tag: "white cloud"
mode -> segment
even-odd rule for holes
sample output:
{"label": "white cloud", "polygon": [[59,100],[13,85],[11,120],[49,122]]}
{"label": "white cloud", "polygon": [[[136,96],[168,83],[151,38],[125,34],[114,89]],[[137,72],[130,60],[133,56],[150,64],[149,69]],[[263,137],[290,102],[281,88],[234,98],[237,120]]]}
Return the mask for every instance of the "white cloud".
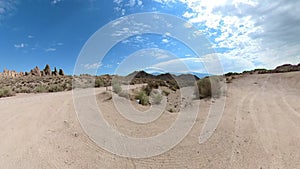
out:
{"label": "white cloud", "polygon": [[140,6],[144,3],[143,2],[142,0],[137,0],[138,6]]}
{"label": "white cloud", "polygon": [[152,0],[159,3],[166,4],[176,3],[176,0]]}
{"label": "white cloud", "polygon": [[56,48],[48,48],[44,50],[47,52],[52,52],[56,51]]}
{"label": "white cloud", "polygon": [[122,16],[126,14],[126,12],[128,9],[128,7],[132,9],[135,8],[139,8],[143,6],[143,1],[141,0],[129,0],[125,1],[121,0],[114,0],[113,2],[115,3],[116,7],[114,7],[114,9],[116,12],[120,12],[120,13]]}
{"label": "white cloud", "polygon": [[114,0],[113,2],[119,5],[124,1],[122,0]]}
{"label": "white cloud", "polygon": [[130,7],[134,7],[136,3],[136,0],[129,0],[128,6],[129,5]]}
{"label": "white cloud", "polygon": [[183,17],[188,18],[192,18],[190,17],[195,16],[195,13],[191,13],[187,11],[183,14]]}
{"label": "white cloud", "polygon": [[86,69],[97,69],[101,66],[103,65],[100,63],[93,63],[91,64],[86,64],[82,66]]}
{"label": "white cloud", "polygon": [[162,43],[169,43],[169,40],[167,39],[162,39]]}
{"label": "white cloud", "polygon": [[2,19],[6,16],[10,14],[16,9],[15,6],[16,6],[18,2],[13,0],[0,0],[0,19]]}
{"label": "white cloud", "polygon": [[200,31],[206,35],[211,41],[214,48],[229,48],[230,50],[220,55],[223,62],[239,71],[238,65],[242,65],[246,68],[261,66],[268,68],[273,68],[276,64],[289,63],[295,63],[300,62],[300,50],[299,46],[300,42],[300,15],[296,15],[296,11],[300,12],[300,1],[284,0],[273,1],[241,0],[178,0],[187,6],[189,12],[184,12],[182,16],[186,18],[194,24],[202,26]]}
{"label": "white cloud", "polygon": [[28,35],[27,37],[30,39],[36,38],[32,35]]}
{"label": "white cloud", "polygon": [[28,46],[28,45],[24,43],[19,43],[21,44],[14,44],[14,47],[17,48],[23,48],[27,46]]}
{"label": "white cloud", "polygon": [[160,60],[170,58],[172,57],[172,54],[168,52],[158,48],[149,48],[141,50],[134,54],[140,57],[147,57],[152,59],[153,58],[157,59],[155,60]]}
{"label": "white cloud", "polygon": [[55,5],[63,1],[64,0],[52,0],[51,3],[51,4]]}

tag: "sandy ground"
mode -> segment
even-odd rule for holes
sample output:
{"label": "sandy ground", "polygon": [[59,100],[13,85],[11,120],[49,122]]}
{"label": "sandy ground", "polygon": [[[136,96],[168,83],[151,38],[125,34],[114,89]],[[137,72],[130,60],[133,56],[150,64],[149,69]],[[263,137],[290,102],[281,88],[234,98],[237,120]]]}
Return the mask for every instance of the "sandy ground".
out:
{"label": "sandy ground", "polygon": [[[24,94],[9,98],[0,98],[0,168],[7,169],[52,169],[59,168],[74,169],[139,168],[214,168],[218,169],[227,168],[245,169],[262,168],[296,169],[300,168],[300,86],[300,72],[292,72],[294,73],[276,74],[252,75],[234,80],[227,88],[225,111],[217,129],[209,140],[203,144],[199,144],[199,135],[206,119],[210,105],[215,104],[213,100],[201,100],[199,113],[195,124],[190,132],[176,147],[165,153],[154,157],[139,159],[133,159],[116,156],[97,146],[83,131],[78,121],[73,104],[72,93],[68,92],[45,94]],[[154,122],[147,124],[135,124],[125,119],[115,111],[112,101],[99,101],[99,106],[106,120],[120,131],[133,137],[146,137],[153,136],[167,129],[176,119],[178,114],[166,111]],[[97,89],[98,93],[105,89]]]}

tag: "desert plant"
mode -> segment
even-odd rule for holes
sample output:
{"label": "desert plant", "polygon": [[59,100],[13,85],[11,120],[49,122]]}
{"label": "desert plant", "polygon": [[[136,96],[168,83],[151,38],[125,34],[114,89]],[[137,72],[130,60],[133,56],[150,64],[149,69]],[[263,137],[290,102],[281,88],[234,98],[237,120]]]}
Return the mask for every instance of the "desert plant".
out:
{"label": "desert plant", "polygon": [[135,97],[137,99],[138,99],[140,104],[144,105],[148,105],[149,103],[149,97],[144,90],[140,90],[142,91],[139,91]]}
{"label": "desert plant", "polygon": [[21,88],[20,93],[31,93],[31,91],[29,87],[24,86],[22,87]]}
{"label": "desert plant", "polygon": [[48,90],[46,86],[42,85],[38,86],[37,86],[34,91],[37,93],[44,93],[48,92]]}
{"label": "desert plant", "polygon": [[117,93],[117,94],[121,92],[122,90],[121,84],[118,82],[116,82],[112,84],[112,86],[113,92]]}
{"label": "desert plant", "polygon": [[14,95],[16,94],[10,89],[12,88],[4,87],[6,88],[1,88],[0,91],[0,98],[3,97],[15,96]]}
{"label": "desert plant", "polygon": [[48,91],[51,92],[57,92],[64,91],[63,87],[62,87],[58,85],[51,85],[48,87]]}
{"label": "desert plant", "polygon": [[96,78],[95,83],[95,87],[103,87],[104,85],[104,81],[102,79],[98,78]]}
{"label": "desert plant", "polygon": [[154,104],[160,104],[163,98],[161,94],[159,93],[155,93],[151,94],[151,96],[153,105]]}
{"label": "desert plant", "polygon": [[195,92],[200,99],[202,98],[213,97],[219,97],[221,93],[221,81],[220,77],[214,76],[216,77],[210,77],[198,80],[197,83],[196,91]]}

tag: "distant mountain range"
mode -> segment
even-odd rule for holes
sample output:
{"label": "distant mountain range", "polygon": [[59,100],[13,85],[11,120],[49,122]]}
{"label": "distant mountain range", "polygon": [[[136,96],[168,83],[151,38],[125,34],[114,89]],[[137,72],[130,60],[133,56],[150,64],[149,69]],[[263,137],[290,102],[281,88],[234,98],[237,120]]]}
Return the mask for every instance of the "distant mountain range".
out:
{"label": "distant mountain range", "polygon": [[187,79],[193,79],[197,80],[201,77],[202,78],[208,76],[208,74],[198,74],[196,75],[191,73],[189,74],[184,74],[162,73],[155,72],[153,73],[148,73],[144,71],[135,71],[125,76],[128,78],[143,78],[154,79],[167,80],[171,80],[175,78],[182,79],[182,80]]}
{"label": "distant mountain range", "polygon": [[[171,72],[169,73],[177,76],[187,74],[189,74],[197,76],[199,78],[203,78],[209,76],[211,76],[211,74],[205,73],[192,72],[186,73],[181,73]],[[151,72],[153,73],[148,73],[154,75],[155,76],[162,75],[160,74],[164,74],[166,73],[158,72]]]}

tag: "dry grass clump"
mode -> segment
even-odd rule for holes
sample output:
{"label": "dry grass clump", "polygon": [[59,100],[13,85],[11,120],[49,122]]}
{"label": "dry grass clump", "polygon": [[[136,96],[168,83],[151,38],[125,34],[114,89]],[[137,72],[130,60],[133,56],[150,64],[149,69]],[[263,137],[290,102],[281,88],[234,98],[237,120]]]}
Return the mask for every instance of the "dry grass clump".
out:
{"label": "dry grass clump", "polygon": [[121,83],[117,82],[114,82],[112,85],[113,92],[116,92],[114,93],[119,94],[122,90]]}
{"label": "dry grass clump", "polygon": [[47,93],[48,91],[47,86],[43,85],[40,85],[38,86],[33,90],[37,93]]}
{"label": "dry grass clump", "polygon": [[152,102],[150,103],[155,104],[160,104],[163,98],[162,94],[157,91],[156,92],[152,92],[150,96],[151,96],[151,98]]}
{"label": "dry grass clump", "polygon": [[14,93],[11,88],[5,87],[6,88],[1,88],[0,91],[0,99],[1,97],[5,97],[14,96],[15,95],[15,91]]}

